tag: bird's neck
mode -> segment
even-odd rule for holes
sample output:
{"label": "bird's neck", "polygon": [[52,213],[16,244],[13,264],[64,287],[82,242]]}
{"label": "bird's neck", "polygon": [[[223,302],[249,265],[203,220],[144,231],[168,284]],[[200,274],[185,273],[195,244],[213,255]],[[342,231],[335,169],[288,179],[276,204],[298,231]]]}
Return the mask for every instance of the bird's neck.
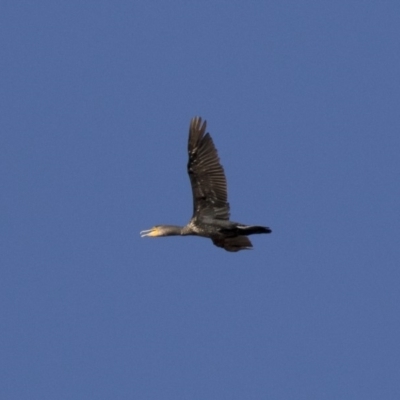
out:
{"label": "bird's neck", "polygon": [[183,227],[174,225],[164,225],[164,228],[163,228],[166,234],[166,236],[181,235],[183,234]]}

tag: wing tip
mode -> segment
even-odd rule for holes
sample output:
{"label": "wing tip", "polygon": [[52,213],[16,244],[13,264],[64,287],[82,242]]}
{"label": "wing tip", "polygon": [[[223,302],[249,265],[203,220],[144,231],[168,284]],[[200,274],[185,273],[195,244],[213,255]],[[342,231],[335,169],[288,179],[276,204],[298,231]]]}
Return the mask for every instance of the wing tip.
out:
{"label": "wing tip", "polygon": [[190,125],[190,129],[193,130],[200,131],[204,131],[206,130],[207,122],[206,120],[202,120],[202,117],[198,116],[194,116],[191,120]]}

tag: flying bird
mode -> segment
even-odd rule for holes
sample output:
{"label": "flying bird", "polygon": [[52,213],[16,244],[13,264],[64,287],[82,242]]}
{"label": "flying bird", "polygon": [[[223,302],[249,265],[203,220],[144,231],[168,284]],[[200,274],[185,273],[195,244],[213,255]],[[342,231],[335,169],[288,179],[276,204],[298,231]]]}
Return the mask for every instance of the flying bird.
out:
{"label": "flying bird", "polygon": [[194,117],[190,122],[188,146],[188,153],[189,157],[187,168],[193,193],[193,215],[188,224],[184,227],[172,225],[158,225],[140,232],[141,237],[157,237],[179,235],[183,236],[192,235],[210,238],[215,245],[231,252],[252,248],[252,244],[247,236],[254,234],[271,233],[271,228],[262,226],[248,225],[230,221],[230,208],[227,198],[227,184],[225,174],[211,136],[206,130],[206,121],[202,122],[201,117]]}

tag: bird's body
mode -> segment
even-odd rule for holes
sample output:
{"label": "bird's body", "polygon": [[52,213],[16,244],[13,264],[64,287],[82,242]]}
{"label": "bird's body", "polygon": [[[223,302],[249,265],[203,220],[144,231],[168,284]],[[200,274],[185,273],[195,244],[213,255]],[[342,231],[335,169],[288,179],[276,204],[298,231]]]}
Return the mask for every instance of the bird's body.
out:
{"label": "bird's body", "polygon": [[189,132],[188,150],[189,156],[187,168],[191,184],[193,196],[193,215],[189,223],[183,227],[172,225],[160,225],[141,232],[142,237],[147,236],[154,237],[179,235],[183,236],[192,235],[211,238],[215,245],[229,251],[237,251],[245,249],[250,249],[252,245],[247,235],[271,232],[270,228],[261,226],[251,226],[238,223],[229,220],[230,214],[230,208],[227,199],[227,186],[224,171],[219,161],[218,154],[210,135],[206,131],[206,120],[202,125],[200,117],[196,117],[191,120]]}

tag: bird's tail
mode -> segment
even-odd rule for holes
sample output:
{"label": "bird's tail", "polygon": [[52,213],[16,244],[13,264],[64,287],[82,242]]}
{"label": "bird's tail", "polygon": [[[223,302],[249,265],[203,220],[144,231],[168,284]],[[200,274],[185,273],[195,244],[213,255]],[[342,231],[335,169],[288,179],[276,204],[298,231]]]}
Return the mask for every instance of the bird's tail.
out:
{"label": "bird's tail", "polygon": [[269,227],[257,226],[238,225],[237,227],[239,235],[249,235],[256,234],[271,233],[272,231]]}

